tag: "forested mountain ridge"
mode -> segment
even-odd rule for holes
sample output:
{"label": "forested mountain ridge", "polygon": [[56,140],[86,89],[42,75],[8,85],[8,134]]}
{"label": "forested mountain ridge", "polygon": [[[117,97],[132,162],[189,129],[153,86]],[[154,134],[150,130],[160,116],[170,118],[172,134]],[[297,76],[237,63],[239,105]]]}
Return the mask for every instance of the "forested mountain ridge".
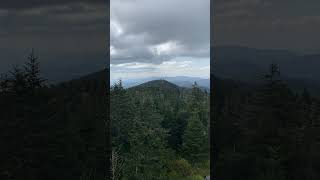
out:
{"label": "forested mountain ridge", "polygon": [[180,87],[176,85],[165,80],[152,80],[154,81],[150,81],[133,87],[130,88],[128,88],[133,90],[133,89],[137,90],[140,89],[155,88],[155,89],[160,91],[173,90],[179,90],[180,88]]}

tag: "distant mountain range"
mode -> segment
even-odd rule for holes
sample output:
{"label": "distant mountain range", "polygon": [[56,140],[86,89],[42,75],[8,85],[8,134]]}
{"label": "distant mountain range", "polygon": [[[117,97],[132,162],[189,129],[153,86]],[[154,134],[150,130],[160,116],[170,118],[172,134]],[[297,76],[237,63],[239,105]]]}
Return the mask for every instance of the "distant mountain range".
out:
{"label": "distant mountain range", "polygon": [[[225,46],[223,47],[215,47],[211,49],[212,53],[214,57],[211,61],[212,65],[211,67],[213,75],[222,79],[232,79],[250,83],[255,82],[260,82],[268,71],[269,65],[274,62],[280,66],[281,76],[292,88],[300,90],[306,88],[314,92],[320,92],[320,54],[305,54],[293,52],[285,50],[259,49],[235,46]],[[132,79],[122,79],[125,88],[129,88],[135,86],[154,80],[165,80],[181,87],[191,87],[195,81],[202,88],[209,90],[210,88],[210,79],[199,78],[195,77],[178,76],[176,77],[155,77]],[[85,78],[95,77],[98,74],[93,74]],[[114,84],[116,81],[111,80],[110,85]],[[101,74],[105,73],[100,73],[101,78],[105,78]]]}
{"label": "distant mountain range", "polygon": [[320,54],[306,54],[297,53],[285,50],[273,50],[257,49],[244,47],[230,46],[225,47],[216,47],[211,49],[214,55],[213,66],[213,72],[218,76],[229,77],[233,79],[248,80],[256,80],[268,71],[269,66],[271,63],[275,63],[279,65],[281,72],[283,76],[292,79],[304,79],[320,81],[320,73],[319,69],[320,65]]}
{"label": "distant mountain range", "polygon": [[[200,88],[208,90],[210,89],[210,81],[211,80],[202,78],[194,77],[181,76],[178,76],[174,77],[154,77],[135,79],[123,79],[122,81],[123,85],[125,88],[129,88],[135,86],[148,82],[156,80],[164,80],[172,83],[176,85],[182,87],[184,87],[191,88],[195,81],[196,82]],[[111,81],[111,85],[112,85],[117,81]]]}
{"label": "distant mountain range", "polygon": [[260,82],[268,71],[269,66],[272,62],[278,64],[280,68],[282,78],[293,88],[300,90],[304,88],[310,89],[310,90],[315,92],[320,90],[320,54],[307,54],[297,53],[285,50],[259,49],[235,46],[227,46],[223,47],[215,47],[210,50],[214,53],[214,58],[211,62],[213,63],[211,68],[214,76],[226,79],[240,80],[246,82]]}

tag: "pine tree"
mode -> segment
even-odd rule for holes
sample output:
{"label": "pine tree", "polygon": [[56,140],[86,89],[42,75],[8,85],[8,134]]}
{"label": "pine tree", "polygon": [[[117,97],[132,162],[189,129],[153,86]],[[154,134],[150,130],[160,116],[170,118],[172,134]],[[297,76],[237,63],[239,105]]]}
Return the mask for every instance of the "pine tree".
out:
{"label": "pine tree", "polygon": [[201,121],[205,127],[208,127],[209,121],[209,103],[208,99],[209,99],[206,95],[198,86],[196,82],[193,85],[191,92],[191,93],[189,96],[187,104],[188,106],[188,111],[193,113],[197,113]]}
{"label": "pine tree", "polygon": [[26,74],[17,66],[16,65],[10,73],[11,75],[10,85],[11,83],[11,91],[15,96],[19,96],[19,97],[24,95],[26,91],[27,85]]}
{"label": "pine tree", "polygon": [[34,90],[43,86],[43,84],[45,81],[44,79],[40,77],[40,64],[38,60],[38,58],[35,54],[34,50],[32,48],[32,50],[29,56],[28,55],[28,60],[25,65],[26,78],[28,83],[28,88],[29,86],[30,90]]}
{"label": "pine tree", "polygon": [[198,86],[196,82],[194,82],[189,99],[189,109],[190,111],[195,112],[195,111],[200,112],[201,108],[203,107],[204,99],[204,94],[200,88]]}
{"label": "pine tree", "polygon": [[134,118],[135,114],[134,110],[135,106],[132,102],[132,100],[128,94],[128,92],[123,88],[121,80],[120,81],[111,87],[110,94],[110,109],[111,131],[113,148],[115,148],[120,154],[128,150],[128,135],[130,131],[132,128],[132,122]]}
{"label": "pine tree", "polygon": [[257,173],[262,177],[273,177],[277,176],[278,179],[282,179],[288,176],[288,172],[283,164],[288,163],[288,160],[293,153],[294,149],[296,149],[296,141],[299,134],[298,128],[301,123],[301,117],[299,113],[297,104],[296,97],[281,79],[280,76],[280,71],[278,66],[273,63],[270,67],[270,72],[265,77],[265,82],[261,89],[260,89],[250,97],[248,102],[245,107],[241,116],[242,122],[248,123],[243,127],[246,127],[246,145],[249,156],[258,157]]}
{"label": "pine tree", "polygon": [[136,119],[132,122],[133,126],[129,134],[130,151],[125,155],[126,157],[127,166],[125,174],[126,174],[126,177],[137,179],[163,179],[163,174],[167,171],[166,167],[166,163],[169,161],[170,151],[167,146],[166,140],[167,136],[167,132],[163,128],[159,127],[151,127],[139,119]]}
{"label": "pine tree", "polygon": [[182,145],[185,158],[189,160],[193,164],[202,160],[207,156],[204,152],[206,146],[207,146],[208,142],[206,142],[207,137],[206,130],[199,118],[199,117],[195,112],[188,121],[188,123],[183,136],[183,145]]}

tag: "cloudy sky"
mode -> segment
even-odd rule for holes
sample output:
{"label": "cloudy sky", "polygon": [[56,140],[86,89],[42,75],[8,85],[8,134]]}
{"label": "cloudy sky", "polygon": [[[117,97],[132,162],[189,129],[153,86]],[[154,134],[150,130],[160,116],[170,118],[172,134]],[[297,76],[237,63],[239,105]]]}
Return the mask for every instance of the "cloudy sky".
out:
{"label": "cloudy sky", "polygon": [[320,37],[318,34],[320,31],[320,0],[213,0],[213,10],[212,12],[214,16],[212,19],[213,45],[238,45],[258,48],[287,49],[301,51],[307,51],[320,52]]}
{"label": "cloudy sky", "polygon": [[25,61],[28,54],[33,47],[39,57],[42,69],[42,74],[50,80],[65,80],[80,76],[103,69],[107,65],[108,41],[109,30],[108,23],[108,3],[104,0],[9,0],[2,0],[0,4],[0,73],[7,72],[14,65],[20,65]]}
{"label": "cloudy sky", "polygon": [[173,76],[188,76],[209,78],[210,67],[210,0],[149,0],[111,0],[110,12],[111,16],[110,21],[110,31],[111,79],[138,78],[146,77]]}

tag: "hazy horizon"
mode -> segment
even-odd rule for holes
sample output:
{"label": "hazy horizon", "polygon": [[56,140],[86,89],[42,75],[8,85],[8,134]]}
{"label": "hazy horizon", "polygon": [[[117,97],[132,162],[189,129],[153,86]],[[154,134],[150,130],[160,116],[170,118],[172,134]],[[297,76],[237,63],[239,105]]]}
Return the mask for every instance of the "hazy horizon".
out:
{"label": "hazy horizon", "polygon": [[121,79],[123,78],[115,79],[110,79],[110,85],[112,85],[117,82],[121,80],[123,82],[146,82],[154,80],[161,80],[174,79],[178,80],[179,79],[182,81],[181,79],[186,80],[188,79],[189,81],[192,80],[196,79],[199,80],[209,80],[210,82],[210,77],[207,78],[203,77],[185,76],[150,76],[152,77],[135,78],[131,78]]}

